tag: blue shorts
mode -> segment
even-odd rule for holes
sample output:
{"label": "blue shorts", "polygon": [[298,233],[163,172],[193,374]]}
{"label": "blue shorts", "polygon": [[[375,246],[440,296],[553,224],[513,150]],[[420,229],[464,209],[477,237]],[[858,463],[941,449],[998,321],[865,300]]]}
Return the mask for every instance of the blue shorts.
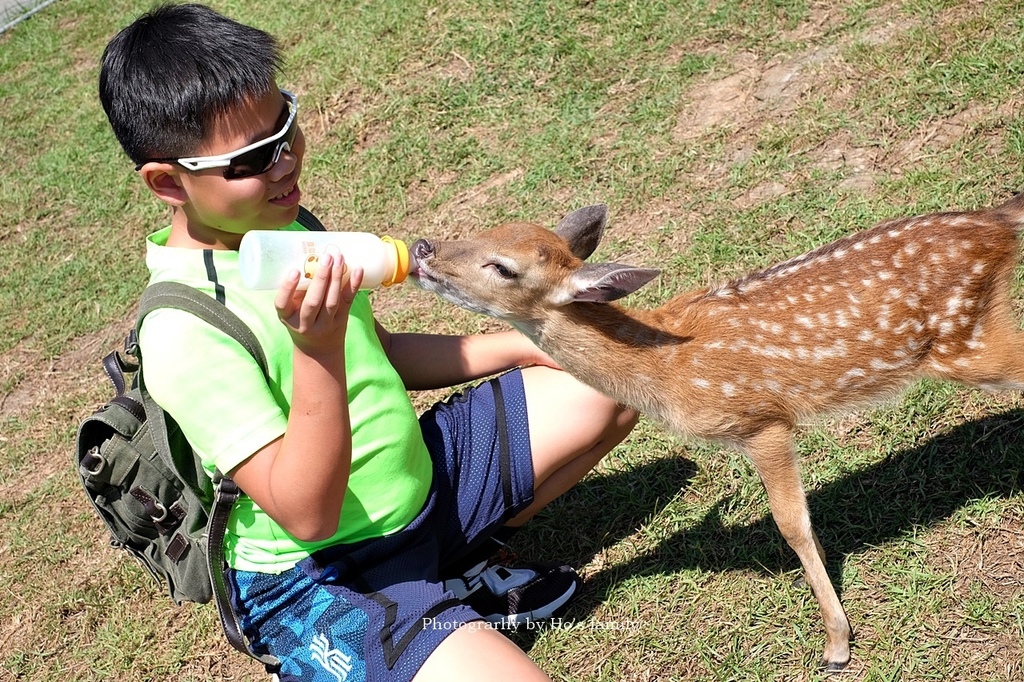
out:
{"label": "blue shorts", "polygon": [[410,680],[443,639],[463,623],[479,619],[479,615],[445,591],[438,570],[471,550],[532,503],[534,484],[524,388],[520,371],[511,371],[434,406],[419,419],[434,466],[433,485],[422,512],[403,530],[388,536],[320,550],[281,575],[229,570],[229,583],[233,603],[253,650],[275,656],[281,663],[278,673],[281,680],[348,682]]}

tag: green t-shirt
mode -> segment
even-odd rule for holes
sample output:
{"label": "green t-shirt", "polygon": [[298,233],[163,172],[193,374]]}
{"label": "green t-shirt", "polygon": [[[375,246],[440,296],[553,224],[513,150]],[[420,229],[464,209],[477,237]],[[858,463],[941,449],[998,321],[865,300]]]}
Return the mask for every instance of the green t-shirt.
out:
{"label": "green t-shirt", "polygon": [[[253,330],[267,357],[270,379],[269,385],[253,358],[231,338],[188,313],[172,309],[158,309],[147,316],[140,333],[147,388],[157,402],[175,419],[211,474],[215,468],[226,473],[285,432],[291,399],[293,343],[274,306],[275,291],[252,291],[241,285],[237,251],[186,249],[166,246],[170,227],[148,236],[147,260],[152,282],[177,280],[221,300]],[[422,510],[432,478],[431,462],[407,391],[380,344],[367,294],[360,291],[352,306],[346,337],[346,366],[353,448],[351,471],[337,533],[328,540],[314,543],[302,542],[290,535],[245,495],[233,507],[224,544],[227,561],[232,568],[269,573],[281,573],[321,547],[387,535],[405,527]],[[283,229],[303,230],[297,223]]]}

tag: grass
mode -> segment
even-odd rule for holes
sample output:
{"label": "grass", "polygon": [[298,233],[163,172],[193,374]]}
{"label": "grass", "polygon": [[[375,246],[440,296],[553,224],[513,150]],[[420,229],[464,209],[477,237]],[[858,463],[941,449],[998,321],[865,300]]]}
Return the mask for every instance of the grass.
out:
{"label": "grass", "polygon": [[[653,305],[675,292],[761,267],[894,215],[992,204],[1022,185],[1024,134],[1020,114],[1024,21],[1015,2],[841,0],[835,3],[747,0],[494,2],[487,0],[334,2],[293,1],[287,10],[261,1],[224,0],[213,6],[277,34],[288,51],[283,84],[298,92],[310,149],[303,183],[306,203],[336,229],[362,229],[400,237],[466,234],[510,217],[552,223],[573,207],[608,202],[612,223],[597,257],[665,268],[663,276],[629,301]],[[98,359],[119,344],[144,281],[142,236],[167,220],[113,141],[96,97],[97,61],[108,38],[149,4],[124,0],[65,0],[0,36],[0,207],[0,591],[0,679],[265,679],[258,668],[228,648],[211,607],[174,607],[134,564],[104,546],[104,532],[85,503],[70,463],[77,421],[108,396]],[[1016,394],[992,397],[946,385],[923,384],[883,407],[806,426],[800,445],[812,514],[857,638],[848,677],[865,680],[1013,680],[1023,676],[1024,406]],[[798,563],[773,526],[758,479],[742,456],[704,444],[679,442],[644,420],[624,444],[517,539],[516,549],[530,558],[560,558],[579,567],[587,579],[583,596],[561,623],[512,635],[557,680],[814,680],[824,632],[809,591],[794,585]],[[388,328],[460,332],[496,328],[408,287],[374,294],[379,317]],[[444,394],[415,395],[420,406]]]}

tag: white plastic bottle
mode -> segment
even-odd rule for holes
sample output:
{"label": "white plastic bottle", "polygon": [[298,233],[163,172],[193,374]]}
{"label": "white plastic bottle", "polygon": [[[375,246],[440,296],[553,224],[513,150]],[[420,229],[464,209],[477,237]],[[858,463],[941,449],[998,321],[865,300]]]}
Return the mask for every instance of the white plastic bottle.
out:
{"label": "white plastic bottle", "polygon": [[243,236],[239,249],[239,267],[243,284],[252,289],[274,289],[279,288],[289,270],[300,271],[299,289],[307,288],[315,273],[319,259],[330,244],[337,247],[349,268],[361,267],[364,272],[361,289],[369,289],[403,282],[415,263],[405,243],[400,240],[359,232],[309,232],[305,231],[253,230]]}

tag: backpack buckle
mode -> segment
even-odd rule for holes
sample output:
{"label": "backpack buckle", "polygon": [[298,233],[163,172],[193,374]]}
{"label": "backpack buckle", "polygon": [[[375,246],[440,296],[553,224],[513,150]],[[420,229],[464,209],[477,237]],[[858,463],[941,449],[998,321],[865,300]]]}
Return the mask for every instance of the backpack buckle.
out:
{"label": "backpack buckle", "polygon": [[137,358],[138,356],[139,346],[137,329],[133,328],[132,327],[126,335],[124,342],[124,353],[133,358]]}
{"label": "backpack buckle", "polygon": [[92,476],[98,476],[102,471],[106,463],[105,459],[100,452],[99,446],[92,446],[85,454],[82,458],[81,463],[83,471]]}

